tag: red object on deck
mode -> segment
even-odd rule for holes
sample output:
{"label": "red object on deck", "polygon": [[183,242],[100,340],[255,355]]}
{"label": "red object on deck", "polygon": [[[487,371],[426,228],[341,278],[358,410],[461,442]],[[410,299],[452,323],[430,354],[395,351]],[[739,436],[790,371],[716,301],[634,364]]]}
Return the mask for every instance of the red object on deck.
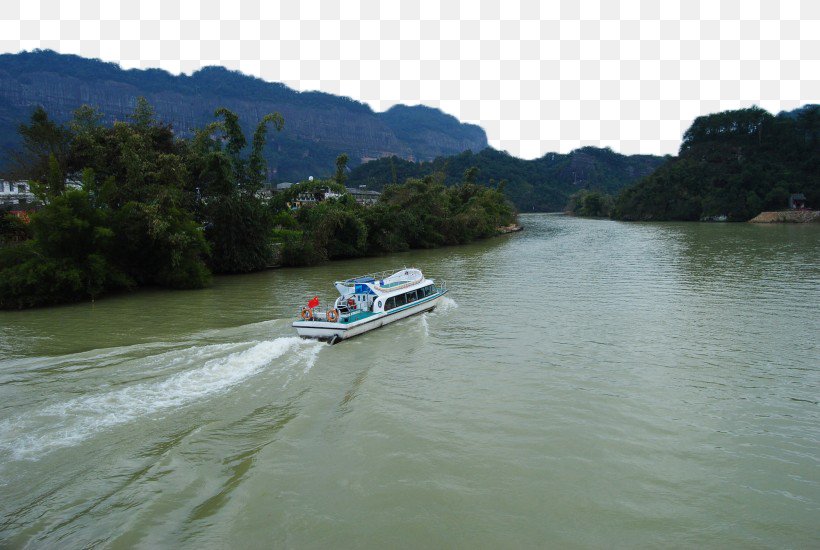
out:
{"label": "red object on deck", "polygon": [[308,303],[308,309],[312,309],[318,306],[319,304],[319,300],[317,296],[314,296]]}

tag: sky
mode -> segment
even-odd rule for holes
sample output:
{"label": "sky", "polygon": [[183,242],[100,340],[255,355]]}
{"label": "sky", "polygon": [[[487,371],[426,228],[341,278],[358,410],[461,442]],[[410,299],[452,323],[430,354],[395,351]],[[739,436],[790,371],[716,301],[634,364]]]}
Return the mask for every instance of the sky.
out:
{"label": "sky", "polygon": [[287,1],[235,0],[230,2],[177,0],[1,0],[0,5],[0,53],[40,48],[116,62],[124,68],[161,68],[173,73],[190,73],[207,65],[220,65],[300,90],[318,90],[354,98],[381,112],[398,103],[428,105],[485,128],[491,146],[523,158],[537,158],[549,152],[566,152],[584,145],[607,147],[626,154],[677,154],[682,134],[698,115],[758,105],[774,113],[820,101],[820,0],[623,0],[471,0],[323,0]]}

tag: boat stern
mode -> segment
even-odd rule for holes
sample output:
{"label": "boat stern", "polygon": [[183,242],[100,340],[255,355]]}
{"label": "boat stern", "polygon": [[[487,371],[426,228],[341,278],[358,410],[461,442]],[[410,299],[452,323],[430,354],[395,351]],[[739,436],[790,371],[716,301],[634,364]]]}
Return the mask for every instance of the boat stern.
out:
{"label": "boat stern", "polygon": [[298,336],[303,338],[314,339],[325,341],[335,341],[345,338],[346,328],[339,323],[308,321],[296,321],[291,324],[296,329]]}

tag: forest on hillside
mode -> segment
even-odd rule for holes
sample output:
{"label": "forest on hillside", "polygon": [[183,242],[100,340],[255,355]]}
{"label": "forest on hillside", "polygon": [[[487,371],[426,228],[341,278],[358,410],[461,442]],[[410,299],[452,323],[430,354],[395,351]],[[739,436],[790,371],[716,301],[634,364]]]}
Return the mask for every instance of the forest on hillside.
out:
{"label": "forest on hillside", "polygon": [[477,153],[470,151],[447,157],[440,157],[428,162],[413,162],[394,157],[384,158],[366,163],[354,169],[350,175],[350,185],[363,185],[376,190],[389,183],[398,183],[410,177],[417,178],[436,173],[444,173],[444,183],[450,185],[460,182],[466,170],[474,166],[478,168],[477,183],[491,187],[500,187],[520,211],[558,211],[563,209],[571,195],[581,189],[589,189],[611,194],[651,173],[665,161],[664,157],[648,155],[622,155],[607,148],[584,147],[567,154],[549,153],[538,159],[526,160],[515,157],[505,152],[487,148]]}
{"label": "forest on hillside", "polygon": [[[157,119],[150,104],[142,98],[127,120],[105,125],[101,114],[86,105],[77,110],[68,124],[57,123],[41,108],[36,109],[27,123],[19,125],[22,145],[9,159],[11,179],[27,181],[43,206],[30,214],[30,223],[8,214],[0,222],[0,308],[20,308],[91,299],[108,292],[150,285],[171,288],[201,288],[209,283],[213,273],[253,272],[275,264],[306,265],[328,260],[463,243],[497,234],[498,228],[515,222],[516,212],[500,191],[472,184],[467,177],[462,184],[446,187],[441,176],[432,175],[386,187],[377,204],[366,208],[344,191],[347,155],[339,155],[334,180],[305,182],[267,200],[261,192],[265,174],[263,151],[269,129],[280,132],[286,123],[280,113],[270,113],[259,120],[249,141],[235,113],[222,107],[214,112],[214,120],[189,138],[177,137],[170,125]],[[292,207],[295,196],[319,188],[332,188],[342,192],[340,197],[299,208]]]}
{"label": "forest on hillside", "polygon": [[802,108],[775,116],[758,107],[729,111],[698,117],[684,135],[679,156],[668,161],[656,171],[635,185],[620,192],[611,208],[611,217],[621,220],[697,220],[723,216],[732,221],[746,221],[763,211],[785,209],[791,193],[804,193],[809,206],[818,208],[820,202],[820,105],[807,105]]}

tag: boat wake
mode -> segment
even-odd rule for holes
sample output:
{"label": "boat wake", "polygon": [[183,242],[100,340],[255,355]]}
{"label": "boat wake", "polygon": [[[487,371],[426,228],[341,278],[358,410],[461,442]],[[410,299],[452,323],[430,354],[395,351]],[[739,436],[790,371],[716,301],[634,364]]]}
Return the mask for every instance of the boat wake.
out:
{"label": "boat wake", "polygon": [[[287,354],[299,364],[305,364],[304,373],[309,372],[324,344],[295,337],[281,337],[268,341],[217,345],[197,346],[183,350],[174,356],[146,357],[144,361],[194,364],[194,368],[172,374],[159,381],[133,383],[120,389],[89,395],[50,405],[38,410],[0,421],[0,455],[8,453],[14,460],[36,460],[42,455],[58,448],[73,446],[107,429],[162,411],[180,408],[212,395],[227,391],[270,366]],[[293,361],[278,361],[283,369],[293,365]]]}
{"label": "boat wake", "polygon": [[453,299],[447,296],[444,296],[439,304],[436,308],[436,312],[442,313],[446,313],[458,308],[458,303]]}

